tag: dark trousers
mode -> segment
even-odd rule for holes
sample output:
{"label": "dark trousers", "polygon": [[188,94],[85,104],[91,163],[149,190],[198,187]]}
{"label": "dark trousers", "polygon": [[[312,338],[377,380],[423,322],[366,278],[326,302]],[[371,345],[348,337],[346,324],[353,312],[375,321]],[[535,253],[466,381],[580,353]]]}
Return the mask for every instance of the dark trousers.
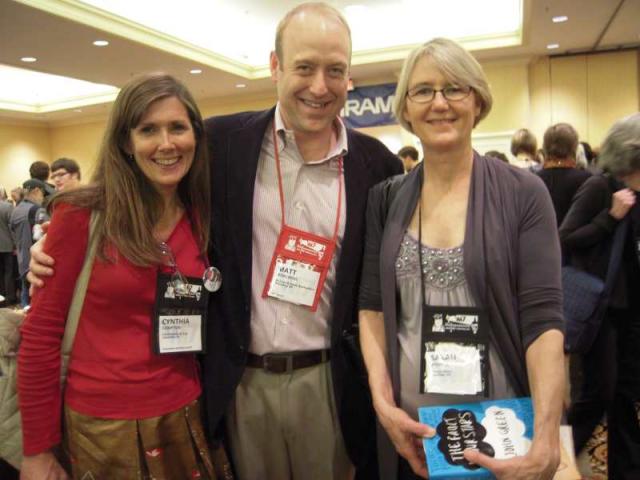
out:
{"label": "dark trousers", "polygon": [[398,480],[419,480],[423,477],[420,477],[414,473],[410,465],[403,457],[399,456],[398,461]]}
{"label": "dark trousers", "polygon": [[5,297],[7,304],[12,304],[16,303],[16,293],[15,270],[15,265],[16,261],[15,256],[12,252],[0,252],[0,295]]}
{"label": "dark trousers", "polygon": [[576,453],[580,452],[591,436],[596,426],[610,409],[613,399],[617,376],[617,367],[616,326],[619,316],[614,310],[609,310],[606,317],[590,351],[583,355],[571,355],[571,365],[572,403],[568,413],[568,422],[572,426],[574,442]]}
{"label": "dark trousers", "polygon": [[640,479],[640,356],[638,352],[640,348],[640,312],[636,312],[627,318],[627,322],[621,324],[619,329],[618,348],[619,374],[613,405],[610,416],[611,420],[608,431],[608,457],[609,467],[608,471],[610,480],[635,480]]}
{"label": "dark trousers", "polygon": [[617,391],[610,416],[611,420],[608,430],[608,480],[640,480],[640,399],[629,398],[624,392]]}

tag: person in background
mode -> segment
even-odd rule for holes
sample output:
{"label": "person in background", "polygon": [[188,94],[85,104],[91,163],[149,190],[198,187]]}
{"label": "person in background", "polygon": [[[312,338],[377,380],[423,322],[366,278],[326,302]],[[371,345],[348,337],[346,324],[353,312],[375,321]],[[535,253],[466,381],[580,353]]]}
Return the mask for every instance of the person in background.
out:
{"label": "person in background", "polygon": [[511,140],[511,152],[514,157],[516,157],[513,164],[521,168],[525,168],[534,171],[540,169],[541,167],[537,160],[537,142],[536,138],[532,132],[525,128],[521,128],[514,133]]}
{"label": "person in background", "polygon": [[77,162],[72,159],[63,157],[56,160],[51,164],[51,177],[50,177],[54,184],[57,192],[77,187],[80,185],[81,175],[80,168]]}
{"label": "person in background", "polygon": [[13,210],[10,217],[10,227],[16,249],[19,274],[21,281],[21,291],[20,304],[23,309],[28,309],[30,304],[29,291],[29,283],[26,278],[29,267],[30,255],[30,249],[33,244],[33,239],[34,227],[40,222],[44,221],[46,217],[44,208],[42,206],[45,196],[46,187],[45,183],[40,180],[31,178],[23,183],[24,198]]}
{"label": "person in background", "polygon": [[419,164],[419,152],[415,147],[411,146],[405,146],[398,151],[397,155],[402,161],[405,173],[408,173]]}
{"label": "person in background", "polygon": [[575,195],[573,202],[560,228],[560,236],[564,250],[571,256],[569,264],[605,280],[615,232],[619,225],[627,228],[620,269],[609,299],[607,311],[597,336],[589,352],[582,357],[582,373],[583,381],[571,406],[568,418],[574,429],[574,441],[577,452],[585,445],[595,427],[606,412],[608,423],[608,473],[611,480],[640,478],[640,362],[637,351],[640,343],[640,265],[638,246],[640,242],[640,204],[636,201],[640,189],[640,112],[615,122],[607,134],[598,157],[598,164],[606,173],[602,175],[594,175],[584,182]]}
{"label": "person in background", "polygon": [[[114,103],[98,157],[97,170],[89,185],[62,192],[53,198],[53,216],[44,247],[56,260],[56,273],[34,296],[32,307],[23,324],[18,369],[18,389],[23,428],[23,458],[21,480],[68,479],[51,450],[61,441],[61,405],[64,409],[65,437],[74,479],[110,479],[161,478],[172,479],[216,479],[201,422],[199,400],[201,393],[200,369],[195,354],[203,345],[179,343],[178,338],[202,338],[206,318],[187,294],[195,284],[201,292],[210,222],[209,170],[203,121],[192,97],[185,87],[171,76],[159,73],[135,77],[122,87]],[[60,353],[62,333],[87,248],[91,214],[100,216],[95,228],[97,250],[88,282],[63,393],[60,386]],[[162,293],[170,285],[184,294],[177,303],[167,304]],[[167,322],[174,326],[172,335],[166,331]]]}
{"label": "person in background", "polygon": [[15,246],[10,227],[10,222],[11,214],[14,208],[13,204],[9,201],[4,187],[0,186],[0,294],[8,306],[16,303],[16,289],[14,273],[15,265]]}
{"label": "person in background", "polygon": [[559,123],[549,127],[544,133],[543,142],[543,149],[545,158],[543,169],[537,172],[549,190],[556,214],[557,224],[559,227],[570,207],[574,195],[578,189],[591,175],[588,171],[576,167],[576,153],[578,145],[578,135],[576,131],[569,123]]}
{"label": "person in background", "polygon": [[13,205],[16,206],[22,201],[24,197],[24,193],[22,187],[17,187],[13,189],[12,189],[10,193],[10,200]]}
{"label": "person in background", "polygon": [[591,146],[588,142],[582,141],[579,142],[579,143],[583,150],[588,167],[590,167],[595,163],[596,157],[594,152]]}
{"label": "person in background", "polygon": [[485,156],[490,157],[496,158],[508,164],[509,160],[507,156],[503,153],[499,151],[495,150],[491,150],[486,152],[485,151]]}
{"label": "person in background", "polygon": [[48,183],[50,174],[50,169],[49,165],[45,162],[41,161],[36,161],[31,164],[29,170],[30,178],[39,180],[45,184],[45,198],[55,193],[55,188],[53,184]]}
{"label": "person in background", "polygon": [[[501,461],[469,449],[464,452],[465,460],[490,469],[499,479],[552,479],[560,460],[559,432],[564,386],[563,326],[559,244],[552,203],[542,182],[536,176],[492,158],[481,156],[472,150],[472,129],[489,113],[493,99],[483,69],[468,51],[449,39],[437,38],[415,49],[405,61],[395,94],[394,113],[402,126],[421,140],[424,154],[422,165],[407,175],[394,180],[394,191],[385,182],[371,189],[367,210],[366,240],[360,291],[360,340],[377,417],[381,479],[412,479],[428,475],[421,440],[435,433],[433,428],[417,421],[419,406],[451,404],[531,395],[535,412],[533,441],[527,455]],[[431,335],[440,329],[439,319],[459,315],[476,317],[466,330],[457,330],[458,341]],[[427,364],[430,375],[421,375],[421,364],[428,351],[442,354],[443,363]],[[465,355],[464,368],[457,362],[445,363],[453,355]],[[482,369],[482,356],[489,367]]]}

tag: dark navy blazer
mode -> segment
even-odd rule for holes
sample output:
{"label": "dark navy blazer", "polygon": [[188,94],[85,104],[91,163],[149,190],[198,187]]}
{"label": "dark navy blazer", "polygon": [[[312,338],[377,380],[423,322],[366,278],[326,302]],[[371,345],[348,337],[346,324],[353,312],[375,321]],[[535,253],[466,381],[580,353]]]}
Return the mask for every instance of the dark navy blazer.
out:
{"label": "dark navy blazer", "polygon": [[[211,263],[220,269],[223,279],[222,288],[211,296],[207,348],[203,361],[204,390],[207,421],[210,433],[216,429],[227,409],[243,372],[250,340],[250,316],[252,261],[252,211],[257,165],[265,132],[273,118],[275,109],[261,112],[250,112],[211,118],[205,122],[212,168],[212,240],[210,250]],[[366,377],[357,345],[357,299],[363,252],[366,202],[369,188],[387,177],[403,172],[401,162],[379,140],[348,129],[348,153],[344,159],[344,176],[346,196],[346,220],[341,252],[337,267],[331,326],[331,369],[337,409],[347,450],[353,463],[360,471],[375,472],[375,422]]]}

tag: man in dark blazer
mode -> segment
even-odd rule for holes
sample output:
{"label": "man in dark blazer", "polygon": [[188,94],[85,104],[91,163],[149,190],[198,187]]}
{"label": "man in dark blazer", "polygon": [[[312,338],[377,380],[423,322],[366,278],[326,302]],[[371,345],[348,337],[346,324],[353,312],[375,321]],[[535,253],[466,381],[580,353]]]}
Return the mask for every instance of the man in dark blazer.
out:
{"label": "man in dark blazer", "polygon": [[[291,132],[303,161],[312,163],[330,153],[332,135],[340,137],[341,122],[337,116],[346,99],[351,47],[348,26],[332,7],[302,5],[288,13],[278,29],[276,49],[271,58],[272,76],[278,88],[278,111],[249,112],[209,119],[206,123],[213,168],[213,209],[211,263],[222,271],[222,288],[211,296],[210,321],[207,354],[204,360],[205,403],[210,428],[218,426],[231,405],[230,415],[238,418],[227,421],[227,429],[238,430],[247,419],[238,398],[246,389],[262,403],[267,386],[245,386],[260,369],[272,376],[296,375],[295,357],[309,355],[295,344],[278,349],[276,361],[283,357],[281,351],[292,352],[290,361],[294,363],[294,371],[281,373],[277,362],[275,370],[269,367],[269,356],[262,351],[252,351],[262,340],[255,316],[266,315],[261,303],[281,301],[261,297],[266,278],[257,278],[254,269],[257,238],[270,233],[274,239],[279,232],[258,231],[256,225],[269,221],[260,215],[272,215],[280,228],[280,212],[256,203],[260,196],[261,182],[277,186],[277,179],[269,176],[261,162],[274,162],[274,157],[264,153],[276,138],[277,115],[281,116],[284,128],[276,142],[286,143],[286,134]],[[330,287],[328,347],[333,400],[348,459],[360,478],[375,478],[375,424],[370,398],[357,344],[357,296],[363,245],[365,205],[369,188],[389,176],[402,173],[402,164],[378,140],[342,127],[346,135],[346,152],[343,156],[345,213],[340,252]],[[267,443],[280,443],[274,438],[253,439],[254,449],[243,446],[242,432],[229,432],[231,452],[239,478],[302,478],[301,469],[306,471],[305,478],[342,478],[342,470],[316,470],[318,463],[329,464],[337,460],[329,458],[291,458],[291,470],[286,472],[273,465],[278,462],[271,457],[279,452],[270,452]],[[314,430],[320,429],[320,421],[309,423],[293,421],[299,442],[314,441]],[[285,441],[283,455],[300,456],[298,447]],[[259,425],[250,425],[251,435],[260,436]],[[310,402],[309,409],[313,408],[313,398],[298,398],[291,401]],[[306,198],[311,205],[322,203],[323,199]],[[332,226],[336,215],[335,210],[327,215]],[[258,416],[270,416],[266,406]],[[289,36],[296,38],[295,47],[289,44]],[[285,197],[285,212],[289,212],[289,200]],[[265,368],[256,367],[256,357]],[[334,35],[319,36],[321,30]]]}

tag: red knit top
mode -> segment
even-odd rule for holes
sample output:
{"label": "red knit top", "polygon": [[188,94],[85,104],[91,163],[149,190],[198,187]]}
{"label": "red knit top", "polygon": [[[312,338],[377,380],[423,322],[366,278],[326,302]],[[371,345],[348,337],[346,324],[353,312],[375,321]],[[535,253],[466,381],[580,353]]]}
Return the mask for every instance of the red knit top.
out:
{"label": "red knit top", "polygon": [[[166,267],[137,267],[116,253],[114,248],[115,263],[95,259],[71,356],[65,392],[65,402],[74,410],[86,415],[105,418],[130,419],[160,416],[180,408],[197,398],[201,391],[198,365],[194,354],[156,355],[152,346],[152,321],[158,271]],[[23,324],[18,363],[18,385],[23,426],[24,455],[33,455],[47,450],[61,441],[61,397],[59,381],[61,339],[76,280],[83,264],[88,241],[89,210],[60,204],[55,210],[44,248],[55,260],[55,273],[33,297],[32,307]],[[167,242],[174,254],[179,269],[186,276],[201,277],[205,267],[187,217],[183,216]]]}

